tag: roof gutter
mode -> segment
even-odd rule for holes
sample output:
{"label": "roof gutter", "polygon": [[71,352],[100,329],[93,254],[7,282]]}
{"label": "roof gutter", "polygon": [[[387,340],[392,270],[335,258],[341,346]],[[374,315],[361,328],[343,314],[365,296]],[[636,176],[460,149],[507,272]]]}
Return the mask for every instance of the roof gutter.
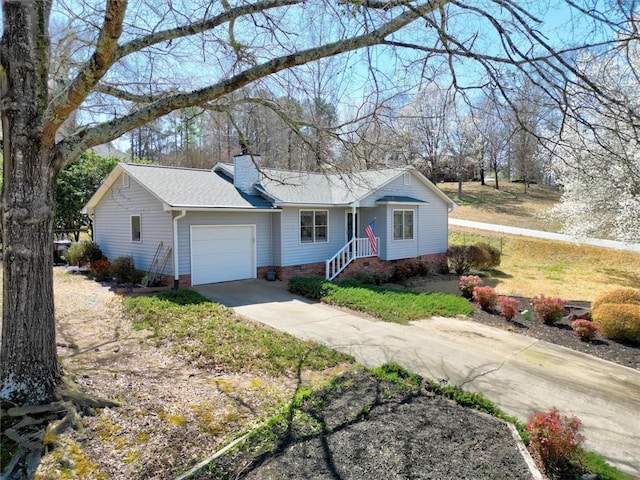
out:
{"label": "roof gutter", "polygon": [[174,262],[174,282],[173,289],[177,290],[179,286],[179,259],[178,250],[179,252],[178,243],[178,220],[186,216],[187,212],[184,208],[179,215],[173,218],[173,242],[174,252],[173,256]]}

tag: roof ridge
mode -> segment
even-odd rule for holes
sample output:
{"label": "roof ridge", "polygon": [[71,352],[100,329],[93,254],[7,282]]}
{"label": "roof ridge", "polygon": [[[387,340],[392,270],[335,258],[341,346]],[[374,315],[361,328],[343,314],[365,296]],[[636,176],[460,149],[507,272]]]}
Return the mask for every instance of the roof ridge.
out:
{"label": "roof ridge", "polygon": [[120,162],[127,166],[140,167],[148,167],[164,169],[181,170],[191,171],[198,172],[211,172],[211,169],[207,169],[188,167],[182,167],[165,165],[149,164],[145,164],[125,162]]}

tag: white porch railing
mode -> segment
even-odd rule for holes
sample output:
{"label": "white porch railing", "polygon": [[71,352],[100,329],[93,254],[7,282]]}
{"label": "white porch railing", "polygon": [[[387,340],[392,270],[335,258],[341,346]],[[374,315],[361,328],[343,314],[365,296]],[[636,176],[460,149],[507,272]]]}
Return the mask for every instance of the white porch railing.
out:
{"label": "white porch railing", "polygon": [[[374,253],[371,243],[367,237],[363,238],[355,238],[351,240],[329,260],[326,260],[326,280],[332,280],[340,273],[354,260],[358,258],[373,257],[378,255]],[[379,248],[379,237],[376,237],[376,247]]]}

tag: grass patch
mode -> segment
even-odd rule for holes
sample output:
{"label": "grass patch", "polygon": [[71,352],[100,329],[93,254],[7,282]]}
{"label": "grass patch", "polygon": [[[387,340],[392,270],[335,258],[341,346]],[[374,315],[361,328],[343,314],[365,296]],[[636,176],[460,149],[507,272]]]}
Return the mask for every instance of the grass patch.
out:
{"label": "grass patch", "polygon": [[313,278],[292,278],[289,284],[290,291],[320,300],[326,303],[348,308],[371,315],[386,321],[404,324],[416,319],[428,318],[435,315],[440,316],[451,317],[470,314],[473,310],[472,305],[465,299],[459,296],[444,293],[424,292],[418,292],[388,288],[380,286],[367,285],[354,280],[347,280],[337,283],[327,281],[320,277]]}
{"label": "grass patch", "polygon": [[591,452],[586,452],[585,454],[584,465],[587,471],[596,474],[599,480],[632,480],[633,477],[622,472],[621,472],[616,468],[610,465],[600,456]]}
{"label": "grass patch", "polygon": [[291,374],[305,369],[322,370],[344,363],[355,362],[352,357],[316,343],[301,341],[290,335],[260,325],[237,316],[229,309],[208,300],[192,290],[166,291],[154,296],[129,297],[124,300],[124,306],[135,328],[153,330],[153,336],[159,344],[169,344],[173,351],[204,367],[223,369],[225,373],[244,372],[248,371],[273,375]]}
{"label": "grass patch", "polygon": [[543,293],[548,296],[558,296],[566,300],[584,300],[591,301],[601,294],[616,288],[629,287],[640,288],[640,253],[621,251],[584,245],[485,232],[481,234],[465,229],[451,229],[449,233],[449,245],[471,244],[486,241],[494,245],[502,245],[501,265],[495,271],[482,272],[484,283],[496,287],[500,294],[506,295],[535,296]]}
{"label": "grass patch", "polygon": [[559,201],[561,193],[557,188],[541,185],[531,185],[525,194],[523,185],[500,181],[500,190],[495,189],[493,183],[483,186],[478,182],[464,182],[462,199],[457,198],[458,187],[457,183],[441,183],[437,186],[460,206],[450,213],[450,217],[474,221],[554,232],[559,232],[562,227],[561,223],[550,218],[545,213]]}

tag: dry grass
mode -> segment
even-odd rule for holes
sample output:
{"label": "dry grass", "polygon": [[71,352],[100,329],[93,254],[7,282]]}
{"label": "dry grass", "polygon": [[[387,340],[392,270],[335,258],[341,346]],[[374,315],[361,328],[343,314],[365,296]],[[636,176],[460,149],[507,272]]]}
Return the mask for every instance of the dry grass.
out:
{"label": "dry grass", "polygon": [[[503,252],[501,265],[495,270],[486,274],[485,283],[495,286],[501,294],[531,297],[543,293],[548,296],[559,296],[564,299],[592,301],[597,296],[613,289],[623,287],[640,288],[640,254],[582,245],[503,235]],[[450,243],[455,244],[486,241],[499,246],[499,235],[485,234],[479,235],[470,230],[463,236],[464,229],[450,230]]]}
{"label": "dry grass", "polygon": [[101,397],[121,401],[122,407],[98,410],[97,415],[82,417],[83,431],[71,430],[49,441],[57,447],[49,449],[38,470],[37,479],[172,479],[230,441],[271,416],[294,396],[299,384],[319,384],[349,367],[344,365],[324,370],[306,370],[275,375],[247,368],[241,372],[229,372],[216,365],[197,365],[159,345],[158,336],[147,330],[135,330],[119,296],[97,283],[78,275],[69,275],[56,267],[54,274],[58,352],[66,375],[75,381],[84,391]]}
{"label": "dry grass", "polygon": [[500,190],[495,190],[492,183],[484,186],[476,182],[464,182],[463,187],[463,194],[462,199],[457,199],[457,183],[442,183],[437,186],[460,206],[450,213],[451,218],[455,218],[525,228],[554,232],[560,232],[561,224],[546,217],[545,213],[559,201],[560,193],[556,188],[538,185],[531,185],[525,194],[523,184],[506,183],[500,184]]}

